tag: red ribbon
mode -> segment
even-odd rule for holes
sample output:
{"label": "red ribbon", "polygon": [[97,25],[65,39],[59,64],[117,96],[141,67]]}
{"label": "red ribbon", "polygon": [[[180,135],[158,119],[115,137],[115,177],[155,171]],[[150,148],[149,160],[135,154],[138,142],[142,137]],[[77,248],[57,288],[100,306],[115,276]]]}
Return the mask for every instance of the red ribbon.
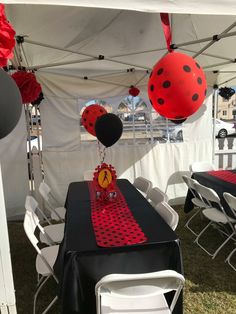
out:
{"label": "red ribbon", "polygon": [[171,52],[173,51],[170,47],[172,41],[172,37],[170,25],[169,17],[168,13],[160,13],[161,20],[162,26],[163,29],[166,42],[168,51]]}

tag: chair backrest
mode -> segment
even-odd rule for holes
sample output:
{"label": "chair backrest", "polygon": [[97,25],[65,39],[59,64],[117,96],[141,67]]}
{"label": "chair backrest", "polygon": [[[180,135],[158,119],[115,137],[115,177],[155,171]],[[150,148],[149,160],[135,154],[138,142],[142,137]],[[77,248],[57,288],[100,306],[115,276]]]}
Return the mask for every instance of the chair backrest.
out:
{"label": "chair backrest", "polygon": [[168,200],[168,196],[162,191],[157,187],[155,187],[151,189],[147,192],[147,197],[146,197],[154,207],[159,203],[163,202],[167,202]]}
{"label": "chair backrest", "polygon": [[230,208],[233,215],[232,217],[234,216],[236,219],[236,196],[233,196],[232,194],[225,192],[224,191],[223,196],[224,198]]}
{"label": "chair backrest", "polygon": [[86,170],[83,175],[85,181],[92,181],[93,180],[94,170]]}
{"label": "chair backrest", "polygon": [[49,186],[43,181],[42,181],[39,186],[39,191],[41,195],[46,202],[49,202],[49,199],[51,190]]}
{"label": "chair backrest", "polygon": [[174,231],[178,225],[179,220],[179,216],[177,212],[166,202],[164,202],[157,204],[155,207],[155,209],[159,214]]}
{"label": "chair backrest", "polygon": [[38,205],[38,203],[35,199],[35,198],[31,196],[27,196],[26,198],[25,205],[26,210],[30,210],[32,211],[38,216],[37,212],[39,212],[42,217],[46,220],[48,224],[52,224],[51,223],[45,214],[40,208]]}
{"label": "chair backrest", "polygon": [[[33,246],[39,255],[51,274],[55,277],[53,270],[50,266],[48,262],[43,255],[39,247],[38,246],[39,241],[35,235],[35,232],[36,228],[39,228],[40,232],[41,232],[47,237],[45,233],[44,234],[44,230],[41,226],[39,222],[39,220],[37,216],[30,208],[26,208],[26,210],[24,220],[24,229],[27,236]],[[30,200],[31,196],[27,196],[26,199],[27,206],[33,200]]]}
{"label": "chair backrest", "polygon": [[188,188],[192,193],[194,197],[199,198],[200,198],[200,197],[196,191],[194,187],[194,184],[198,183],[198,181],[188,176],[184,175],[182,177],[184,182],[185,182]]}
{"label": "chair backrest", "polygon": [[173,310],[182,288],[183,288],[185,279],[182,275],[172,270],[166,270],[157,272],[136,274],[113,274],[105,276],[97,283],[95,287],[95,291],[97,302],[97,313],[100,314],[100,299],[103,293],[108,293],[117,298],[123,297],[128,298],[137,299],[137,303],[141,297],[145,297],[158,295],[166,293],[174,290],[175,294],[170,307],[171,312]]}
{"label": "chair backrest", "polygon": [[134,180],[133,184],[135,187],[137,189],[145,194],[147,194],[147,193],[152,187],[152,183],[151,181],[144,178],[140,176],[138,177]]}
{"label": "chair backrest", "polygon": [[199,172],[210,171],[215,170],[215,168],[211,163],[203,161],[199,162],[195,162],[190,165],[190,167],[189,167],[191,172]]}
{"label": "chair backrest", "polygon": [[214,203],[217,203],[221,209],[222,206],[218,195],[214,190],[205,186],[201,184],[196,181],[194,184],[194,188],[200,196],[202,200],[202,201],[206,203],[206,205],[210,206],[214,206]]}

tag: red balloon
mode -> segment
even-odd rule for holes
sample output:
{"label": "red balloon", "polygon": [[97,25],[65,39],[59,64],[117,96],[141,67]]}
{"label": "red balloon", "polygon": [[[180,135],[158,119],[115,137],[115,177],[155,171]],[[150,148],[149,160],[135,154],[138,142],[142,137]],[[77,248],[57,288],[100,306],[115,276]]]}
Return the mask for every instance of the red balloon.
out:
{"label": "red balloon", "polygon": [[185,119],[197,111],[202,104],[205,98],[207,90],[207,85],[205,75],[199,64],[191,57],[181,53],[173,52],[162,58],[154,67],[149,79],[148,86],[148,93],[150,101],[155,110],[161,115],[169,119],[178,120]]}
{"label": "red balloon", "polygon": [[107,111],[101,105],[95,104],[87,107],[86,108],[83,112],[82,117],[82,123],[86,130],[91,134],[95,136],[96,136],[95,129],[95,125],[97,118],[105,114],[107,114]]}

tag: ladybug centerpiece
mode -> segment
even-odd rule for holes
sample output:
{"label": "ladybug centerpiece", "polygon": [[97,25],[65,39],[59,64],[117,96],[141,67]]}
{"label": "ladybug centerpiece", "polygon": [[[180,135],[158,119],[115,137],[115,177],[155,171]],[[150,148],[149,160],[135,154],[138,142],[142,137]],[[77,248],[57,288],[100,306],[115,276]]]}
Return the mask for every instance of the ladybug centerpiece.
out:
{"label": "ladybug centerpiece", "polygon": [[113,166],[111,165],[107,165],[106,163],[102,163],[101,165],[96,167],[94,174],[93,181],[96,192],[97,199],[101,200],[102,201],[114,201],[116,197],[117,194],[115,189],[117,176],[116,177],[116,172]]}

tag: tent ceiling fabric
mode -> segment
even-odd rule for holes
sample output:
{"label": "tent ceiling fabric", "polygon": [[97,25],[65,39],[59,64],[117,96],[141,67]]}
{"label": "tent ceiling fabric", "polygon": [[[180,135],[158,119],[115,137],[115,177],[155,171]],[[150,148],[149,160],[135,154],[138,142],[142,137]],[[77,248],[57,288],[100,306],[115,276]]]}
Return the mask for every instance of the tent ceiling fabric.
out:
{"label": "tent ceiling fabric", "polygon": [[175,1],[171,0],[119,0],[115,1],[105,0],[14,0],[5,0],[4,3],[17,3],[38,4],[55,5],[74,6],[87,7],[106,8],[128,10],[140,11],[147,12],[159,12],[180,13],[203,14],[220,14],[229,15],[236,14],[236,2],[233,0],[226,0],[222,1],[214,0],[179,0]]}
{"label": "tent ceiling fabric", "polygon": [[[11,4],[6,5],[7,17],[13,25],[18,35],[25,36],[25,41],[22,45],[27,59],[26,63],[21,49],[22,65],[31,69],[38,68],[37,74],[54,73],[58,75],[69,76],[103,84],[116,85],[127,89],[131,85],[136,85],[143,91],[147,89],[147,81],[151,70],[154,65],[167,51],[159,14],[152,13],[91,7],[98,6],[98,1],[66,1],[67,6],[60,6],[28,4]],[[171,14],[172,28],[172,42],[179,47],[178,51],[194,56],[199,51],[209,44],[213,35],[224,33],[231,33],[236,31],[234,24],[236,20],[235,16],[179,14]],[[203,53],[196,57],[196,61],[202,66],[206,74],[209,86],[230,80],[231,85],[235,84],[233,78],[236,73],[228,73],[229,70],[234,71],[235,47],[235,36],[223,38],[209,46]],[[170,6],[174,6],[173,1],[132,1],[128,3],[119,0],[115,5],[127,9],[131,2],[137,11],[141,5],[147,8],[139,11],[150,11],[147,7],[153,5],[153,13],[157,8],[161,11],[165,2],[167,11],[171,12]],[[205,2],[210,8],[214,3],[216,7],[211,13],[216,14],[221,6],[217,1],[179,1],[175,5],[180,11],[175,12],[193,12],[188,7],[203,7]],[[104,1],[99,1],[101,7],[112,7],[112,3]],[[47,3],[65,4],[65,1],[48,1]],[[187,44],[204,38],[208,38],[208,41]],[[23,1],[27,3],[37,3],[34,1]],[[85,7],[71,7],[72,4]],[[103,60],[99,60],[99,56],[104,56]],[[12,3],[15,1],[4,1],[8,3]],[[235,3],[231,8],[233,13]],[[227,7],[225,0],[223,7]],[[45,3],[42,1],[36,1],[40,3]],[[180,8],[185,6],[186,10]]]}

